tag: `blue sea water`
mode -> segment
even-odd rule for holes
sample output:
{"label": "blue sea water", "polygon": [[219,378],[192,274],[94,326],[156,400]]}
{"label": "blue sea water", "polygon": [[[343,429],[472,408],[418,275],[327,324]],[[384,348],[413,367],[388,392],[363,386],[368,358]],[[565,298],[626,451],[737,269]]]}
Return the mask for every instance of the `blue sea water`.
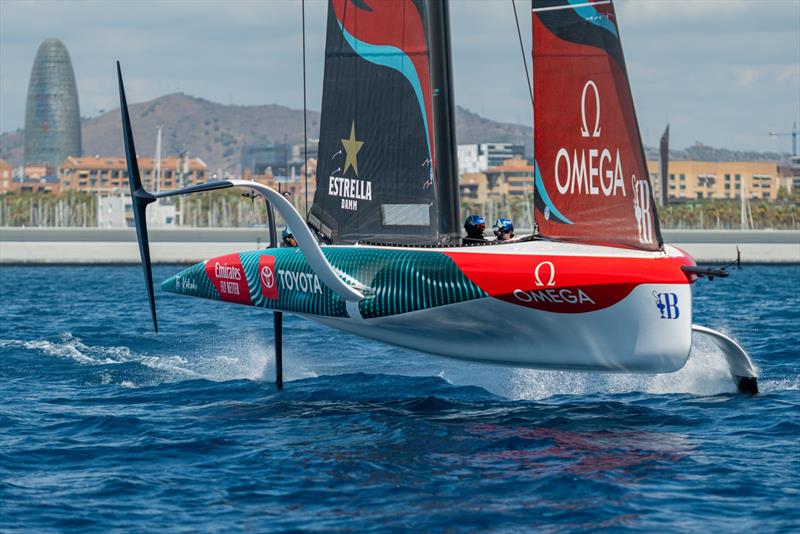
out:
{"label": "blue sea water", "polygon": [[[531,371],[461,363],[360,339],[295,317],[285,319],[286,389],[277,393],[272,382],[271,315],[266,311],[157,293],[162,333],[152,334],[140,267],[52,267],[2,267],[0,342],[0,531],[195,531],[576,530],[580,529],[779,532],[800,529],[800,267],[750,266],[726,279],[695,284],[695,321],[731,333],[751,352],[760,372],[761,395],[751,398],[734,393],[720,356],[709,346],[697,345],[686,367],[676,374],[649,376]],[[155,275],[159,281],[176,272],[178,267],[158,266]]]}

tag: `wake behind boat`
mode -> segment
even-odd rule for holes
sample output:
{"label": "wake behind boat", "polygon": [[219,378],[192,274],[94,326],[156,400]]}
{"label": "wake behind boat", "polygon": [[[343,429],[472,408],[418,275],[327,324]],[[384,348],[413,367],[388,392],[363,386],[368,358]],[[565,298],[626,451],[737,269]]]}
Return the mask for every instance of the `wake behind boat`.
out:
{"label": "wake behind boat", "polygon": [[[145,215],[146,206],[158,198],[233,187],[252,190],[268,202],[272,246],[277,245],[273,208],[293,229],[299,247],[236,253],[204,261],[164,281],[162,290],[274,310],[278,358],[281,352],[281,312],[293,313],[361,336],[452,358],[532,368],[660,373],[677,372],[690,356],[693,334],[712,338],[727,359],[740,391],[757,393],[756,374],[746,352],[736,342],[711,329],[692,325],[691,284],[701,276],[726,276],[724,270],[698,268],[691,256],[662,242],[612,2],[533,1],[533,67],[535,203],[538,234],[508,242],[461,246],[448,6],[447,2],[415,0],[377,1],[330,0],[329,4],[317,188],[311,212],[305,218],[279,193],[254,181],[226,180],[153,195],[142,189],[120,69],[118,73],[126,148],[138,235],[155,326],[156,319]],[[502,318],[502,328],[486,328]]]}

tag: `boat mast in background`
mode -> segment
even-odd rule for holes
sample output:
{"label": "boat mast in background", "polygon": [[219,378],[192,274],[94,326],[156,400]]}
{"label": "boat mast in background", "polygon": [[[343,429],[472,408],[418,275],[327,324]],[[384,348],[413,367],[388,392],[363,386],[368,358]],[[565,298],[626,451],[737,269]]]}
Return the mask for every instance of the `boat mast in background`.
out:
{"label": "boat mast in background", "polygon": [[162,125],[157,125],[157,135],[155,157],[155,187],[154,187],[156,194],[160,193],[161,181],[161,174],[162,152]]}
{"label": "boat mast in background", "polygon": [[453,89],[452,62],[449,14],[449,1],[427,1],[429,43],[433,110],[434,150],[434,174],[436,181],[439,224],[439,239],[443,242],[453,238],[460,238],[460,200],[458,192],[458,174],[457,145],[455,127],[455,111]]}
{"label": "boat mast in background", "polygon": [[748,230],[755,229],[752,217],[752,213],[746,187],[743,183],[740,193],[741,202],[740,207],[740,230]]}
{"label": "boat mast in background", "polygon": [[669,171],[669,132],[670,128],[668,124],[660,140],[660,165],[659,188],[659,207],[664,207],[668,205],[669,199],[669,193],[668,189],[669,183],[668,175]]}

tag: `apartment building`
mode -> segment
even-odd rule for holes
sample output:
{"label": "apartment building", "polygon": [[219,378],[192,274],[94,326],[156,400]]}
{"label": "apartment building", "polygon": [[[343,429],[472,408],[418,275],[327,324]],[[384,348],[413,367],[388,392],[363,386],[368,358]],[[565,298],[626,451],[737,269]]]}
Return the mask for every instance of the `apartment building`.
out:
{"label": "apartment building", "polygon": [[459,174],[484,172],[490,168],[502,165],[505,160],[514,159],[520,159],[524,158],[525,152],[525,146],[508,143],[482,143],[478,144],[468,144],[458,145],[457,150],[458,156]]}
{"label": "apartment building", "polygon": [[25,167],[15,175],[14,169],[5,160],[0,160],[0,193],[58,193],[60,189],[60,185],[56,176],[56,172],[54,167],[45,164],[37,165],[30,165]]}
{"label": "apartment building", "polygon": [[[62,191],[79,191],[97,193],[125,193],[129,188],[126,159],[122,157],[95,156],[91,157],[70,157],[64,160],[58,170],[58,177]],[[161,182],[157,184],[156,162],[154,158],[139,157],[137,160],[142,181],[145,188],[151,191],[164,191],[207,182],[208,177],[207,166],[200,158],[161,158]]]}
{"label": "apartment building", "polygon": [[[779,182],[776,162],[718,162],[696,161],[669,161],[668,198],[672,200],[711,199],[730,199],[741,198],[743,190],[747,197],[755,199],[775,200],[778,194]],[[659,161],[647,161],[648,169],[654,190],[654,196],[658,198],[661,183]]]}

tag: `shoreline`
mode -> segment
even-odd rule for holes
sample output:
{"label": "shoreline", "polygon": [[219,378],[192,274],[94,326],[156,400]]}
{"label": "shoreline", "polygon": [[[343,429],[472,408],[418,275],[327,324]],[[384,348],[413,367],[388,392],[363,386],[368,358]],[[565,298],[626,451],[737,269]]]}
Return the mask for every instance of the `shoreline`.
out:
{"label": "shoreline", "polygon": [[[134,229],[73,228],[36,228],[2,227],[0,231],[0,265],[68,265],[85,264],[118,265],[140,264]],[[678,247],[692,255],[698,263],[726,263],[736,258],[736,246],[741,250],[743,264],[800,264],[800,230],[663,230],[665,242]],[[266,228],[199,228],[157,229],[149,230],[151,252],[154,264],[193,264],[208,258],[239,251],[264,248],[268,242]]]}

